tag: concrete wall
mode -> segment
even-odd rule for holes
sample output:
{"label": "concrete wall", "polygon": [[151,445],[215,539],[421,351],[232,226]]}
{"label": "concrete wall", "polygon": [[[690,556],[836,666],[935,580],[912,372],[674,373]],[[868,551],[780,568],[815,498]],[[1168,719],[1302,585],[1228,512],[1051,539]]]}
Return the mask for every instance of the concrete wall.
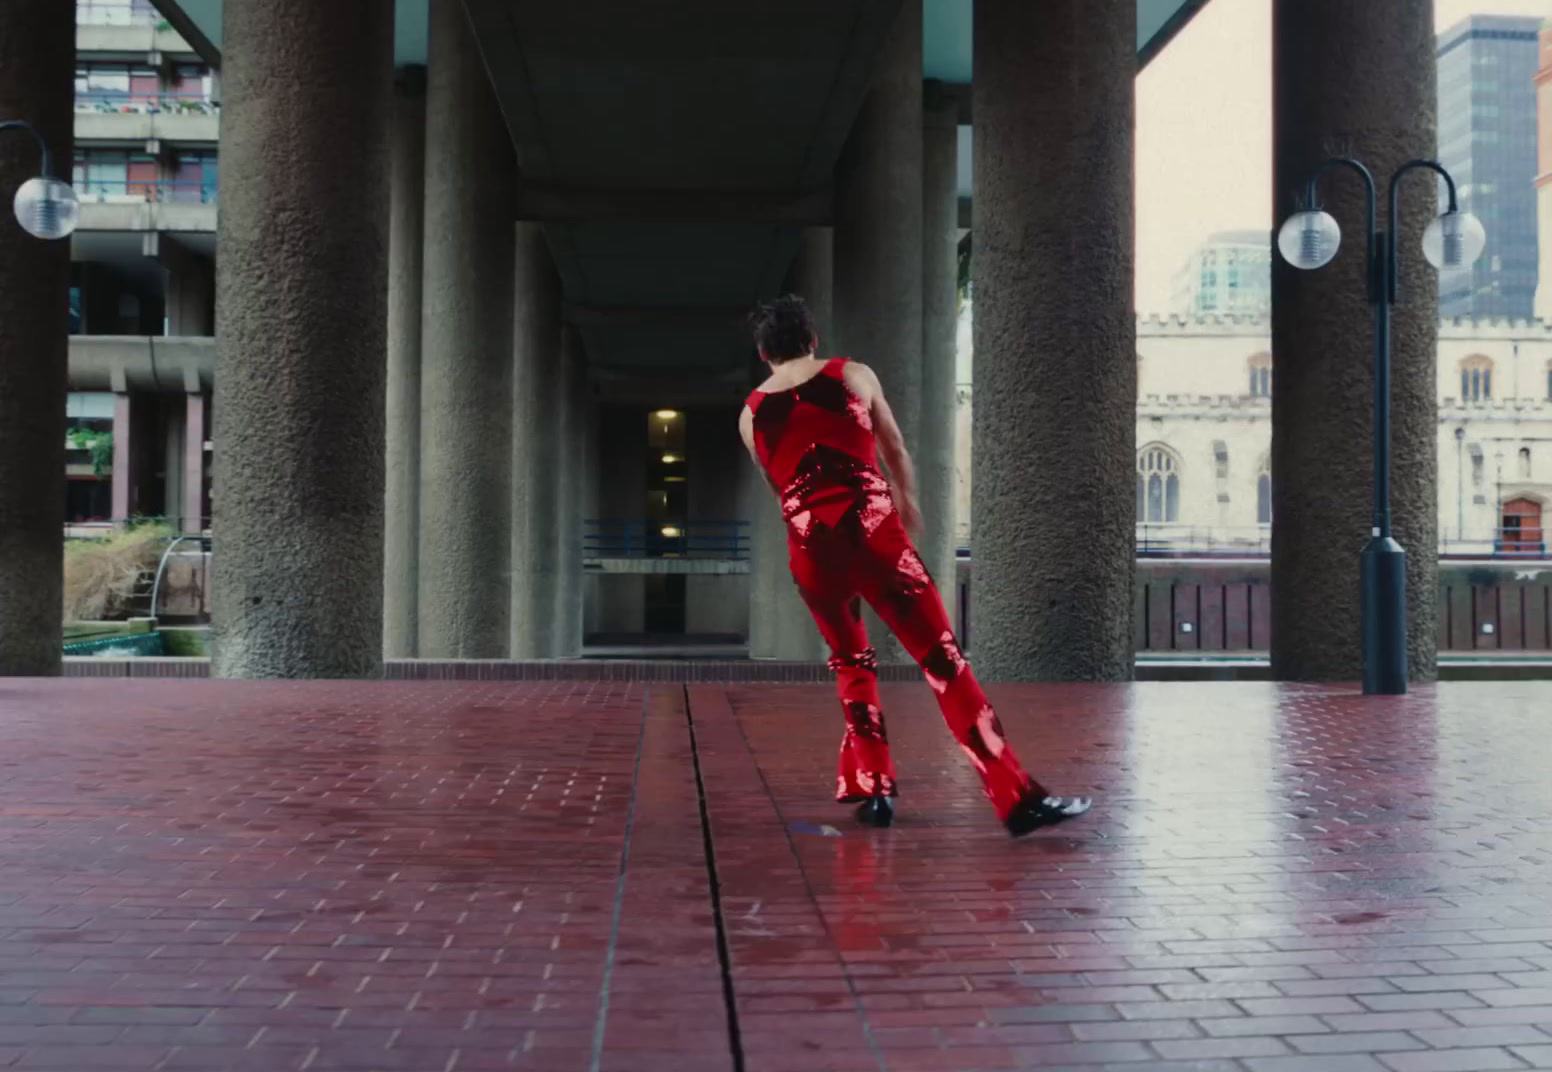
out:
{"label": "concrete wall", "polygon": [[84,111],[76,113],[75,128],[77,141],[142,141],[160,139],[183,146],[193,143],[215,144],[219,139],[219,115],[215,112],[99,112]]}
{"label": "concrete wall", "polygon": [[175,233],[214,233],[217,228],[217,208],[215,203],[183,202],[148,202],[138,199],[83,201],[80,212],[79,229],[85,231],[137,232],[156,231]]}
{"label": "concrete wall", "polygon": [[112,52],[135,53],[160,52],[174,56],[178,59],[193,62],[197,57],[192,48],[181,36],[171,29],[160,29],[158,23],[144,23],[125,25],[111,25],[84,23],[76,27],[76,48],[78,53],[97,52]]}

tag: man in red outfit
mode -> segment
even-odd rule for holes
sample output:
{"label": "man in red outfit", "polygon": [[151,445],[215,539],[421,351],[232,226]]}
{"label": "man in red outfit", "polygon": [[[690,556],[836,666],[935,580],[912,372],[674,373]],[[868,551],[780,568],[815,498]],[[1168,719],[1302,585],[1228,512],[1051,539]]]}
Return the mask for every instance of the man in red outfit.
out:
{"label": "man in red outfit", "polygon": [[[938,592],[911,540],[921,524],[910,457],[877,377],[866,366],[843,359],[817,360],[817,334],[803,299],[791,295],[762,305],[751,318],[756,344],[772,373],[749,397],[739,420],[743,441],[780,500],[788,532],[791,569],[801,594],[829,646],[846,723],[839,764],[837,800],[859,803],[858,817],[871,826],[889,826],[897,787],[877,686],[877,662],[861,620],[860,603],[865,598],[922,668],[951,731],[980,774],[988,797],[1013,836],[1087,812],[1089,799],[1053,797],[1023,770],[959,647]],[[893,483],[879,470],[880,456]]]}

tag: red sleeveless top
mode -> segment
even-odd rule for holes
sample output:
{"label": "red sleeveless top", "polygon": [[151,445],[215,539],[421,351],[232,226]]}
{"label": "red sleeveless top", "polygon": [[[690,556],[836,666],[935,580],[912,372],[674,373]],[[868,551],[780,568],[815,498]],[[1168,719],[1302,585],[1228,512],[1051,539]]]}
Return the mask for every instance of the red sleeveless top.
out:
{"label": "red sleeveless top", "polygon": [[815,521],[835,528],[853,512],[869,532],[894,508],[887,482],[877,468],[875,439],[868,404],[849,389],[844,380],[845,358],[829,360],[817,375],[793,388],[771,392],[753,391],[745,402],[753,416],[754,443],[759,461],[780,493],[783,518],[803,535]]}

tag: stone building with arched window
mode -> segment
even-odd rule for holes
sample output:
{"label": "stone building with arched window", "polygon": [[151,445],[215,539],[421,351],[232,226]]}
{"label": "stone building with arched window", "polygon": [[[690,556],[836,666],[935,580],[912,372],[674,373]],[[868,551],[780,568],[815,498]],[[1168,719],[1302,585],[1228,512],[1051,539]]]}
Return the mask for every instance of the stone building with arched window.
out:
{"label": "stone building with arched window", "polygon": [[[1138,474],[1137,515],[1139,547],[1160,550],[1268,551],[1274,510],[1270,453],[1273,379],[1269,324],[1263,319],[1147,317],[1137,323],[1138,385],[1136,432]],[[1552,325],[1541,321],[1495,322],[1445,321],[1440,324],[1437,365],[1439,534],[1442,554],[1534,553],[1543,545],[1543,516],[1552,514]],[[960,327],[956,521],[960,546],[969,546],[972,362],[968,304]]]}

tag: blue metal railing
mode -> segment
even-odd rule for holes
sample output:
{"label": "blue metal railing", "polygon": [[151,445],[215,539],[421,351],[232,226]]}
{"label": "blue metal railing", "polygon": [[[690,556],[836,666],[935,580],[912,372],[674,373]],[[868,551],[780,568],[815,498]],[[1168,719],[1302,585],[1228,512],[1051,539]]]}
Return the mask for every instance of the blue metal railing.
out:
{"label": "blue metal railing", "polygon": [[1494,555],[1506,557],[1545,558],[1548,554],[1545,542],[1512,538],[1506,539],[1499,539],[1494,541]]}
{"label": "blue metal railing", "polygon": [[749,521],[650,522],[645,520],[615,520],[592,519],[584,521],[584,555],[589,558],[668,558],[746,560],[749,556]]}
{"label": "blue metal railing", "polygon": [[217,202],[218,188],[214,183],[194,182],[115,180],[84,179],[74,185],[77,195],[83,203],[100,203],[112,200],[138,200],[149,203],[201,203],[212,204]]}

